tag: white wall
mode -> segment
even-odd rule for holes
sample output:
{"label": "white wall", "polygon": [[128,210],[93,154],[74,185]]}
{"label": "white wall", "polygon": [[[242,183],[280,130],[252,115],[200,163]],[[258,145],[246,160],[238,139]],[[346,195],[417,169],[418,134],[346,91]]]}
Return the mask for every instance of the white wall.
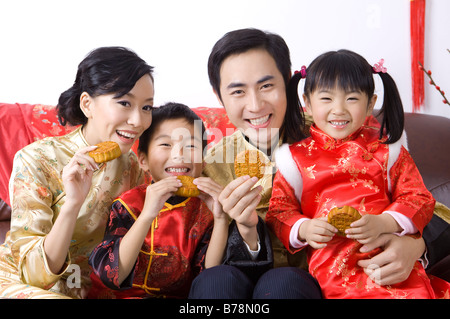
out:
{"label": "white wall", "polygon": [[[26,0],[0,2],[0,102],[7,102],[56,104],[59,94],[73,83],[77,65],[92,48],[109,45],[121,45],[131,48],[155,68],[156,103],[160,104],[168,101],[177,101],[192,106],[219,106],[210,88],[206,68],[207,58],[214,43],[226,32],[237,28],[254,27],[274,32],[283,36],[290,48],[294,70],[310,63],[312,59],[322,52],[335,49],[347,48],[362,54],[371,64],[385,58],[385,65],[396,81],[401,93],[406,111],[411,111],[410,35],[409,26],[409,0],[228,0],[224,1],[204,0],[162,0],[158,1],[140,0],[80,0],[76,1]],[[450,55],[446,50],[450,45],[448,41],[450,0],[428,0],[426,15],[426,40],[425,65],[432,70],[436,81],[450,95]],[[442,99],[436,90],[426,83],[425,112],[450,117],[450,106],[442,103]]]}

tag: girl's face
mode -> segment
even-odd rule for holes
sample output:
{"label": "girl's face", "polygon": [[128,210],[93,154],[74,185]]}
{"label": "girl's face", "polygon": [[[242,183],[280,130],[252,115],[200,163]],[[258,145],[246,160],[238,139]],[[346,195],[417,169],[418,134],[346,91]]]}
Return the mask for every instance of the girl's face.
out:
{"label": "girl's face", "polygon": [[149,171],[154,181],[156,182],[170,176],[185,175],[196,177],[200,176],[203,168],[202,145],[202,138],[201,129],[196,129],[194,125],[187,123],[185,119],[175,119],[164,121],[158,125],[151,138],[146,155],[139,152],[139,160],[142,168]]}
{"label": "girl's face", "polygon": [[311,115],[316,126],[321,130],[330,136],[335,139],[343,139],[355,132],[363,125],[367,116],[371,115],[377,96],[374,94],[370,101],[365,93],[357,92],[347,92],[341,89],[336,88],[332,89],[316,89],[308,98],[303,95],[307,113]]}
{"label": "girl's face", "polygon": [[83,133],[88,143],[92,145],[105,141],[113,141],[118,143],[123,154],[128,152],[139,137],[151,124],[154,92],[153,81],[149,75],[145,75],[138,80],[133,88],[128,93],[121,97],[115,99],[114,94],[108,94],[92,97],[85,92],[81,95],[80,102],[80,106],[88,120],[87,124],[83,128]]}
{"label": "girl's face", "polygon": [[220,102],[225,108],[228,116],[233,125],[242,131],[256,146],[267,149],[272,145],[273,138],[278,136],[279,130],[283,123],[287,107],[286,90],[283,77],[271,55],[265,49],[254,49],[243,53],[229,56],[223,62],[220,71],[220,77],[221,81],[220,88],[221,97]]}

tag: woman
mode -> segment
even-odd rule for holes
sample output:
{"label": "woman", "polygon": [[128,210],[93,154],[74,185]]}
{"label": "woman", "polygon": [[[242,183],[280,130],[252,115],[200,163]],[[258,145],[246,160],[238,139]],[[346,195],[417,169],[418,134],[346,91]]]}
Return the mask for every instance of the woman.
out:
{"label": "woman", "polygon": [[[61,124],[80,125],[76,130],[62,137],[50,137],[26,146],[16,154],[10,183],[11,205],[12,209],[11,230],[0,250],[0,297],[13,298],[84,298],[90,282],[88,262],[89,254],[103,237],[109,209],[114,198],[143,182],[143,177],[135,155],[131,150],[132,145],[151,124],[154,92],[152,72],[153,68],[131,51],[120,47],[106,47],[94,50],[80,63],[74,85],[61,94],[57,108]],[[122,156],[108,163],[97,164],[87,153],[96,148],[95,144],[110,140],[119,143]]]}

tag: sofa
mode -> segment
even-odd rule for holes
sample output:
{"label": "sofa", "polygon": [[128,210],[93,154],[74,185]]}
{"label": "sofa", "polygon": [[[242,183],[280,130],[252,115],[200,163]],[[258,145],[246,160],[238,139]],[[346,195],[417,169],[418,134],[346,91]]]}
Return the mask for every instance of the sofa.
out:
{"label": "sofa", "polygon": [[[11,213],[8,186],[14,154],[21,148],[34,141],[51,135],[63,135],[73,130],[75,127],[62,127],[58,121],[55,106],[36,104],[14,104],[0,103],[0,131],[1,135],[0,150],[0,244],[4,241],[6,233],[9,229]],[[405,113],[405,127],[408,139],[409,150],[423,178],[425,184],[436,200],[450,207],[450,166],[448,162],[450,155],[450,119],[438,116],[414,113]],[[193,109],[203,120],[207,129],[209,145],[218,141],[225,135],[230,135],[235,128],[230,122],[223,108],[197,107]],[[448,276],[446,280],[450,280],[450,255],[430,270],[443,277]],[[136,151],[136,144],[132,149]]]}

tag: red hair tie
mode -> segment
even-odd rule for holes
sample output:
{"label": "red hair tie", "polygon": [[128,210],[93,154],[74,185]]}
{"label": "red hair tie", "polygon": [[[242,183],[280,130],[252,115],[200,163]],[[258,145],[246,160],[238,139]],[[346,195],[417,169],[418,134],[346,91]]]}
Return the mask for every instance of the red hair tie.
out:
{"label": "red hair tie", "polygon": [[294,73],[294,75],[299,73],[301,74],[301,78],[306,78],[306,66],[303,65],[301,68],[301,70],[296,70]]}
{"label": "red hair tie", "polygon": [[373,69],[374,73],[378,73],[380,72],[385,73],[387,72],[387,68],[383,66],[384,62],[384,59],[380,59],[380,61],[379,62],[374,64]]}

